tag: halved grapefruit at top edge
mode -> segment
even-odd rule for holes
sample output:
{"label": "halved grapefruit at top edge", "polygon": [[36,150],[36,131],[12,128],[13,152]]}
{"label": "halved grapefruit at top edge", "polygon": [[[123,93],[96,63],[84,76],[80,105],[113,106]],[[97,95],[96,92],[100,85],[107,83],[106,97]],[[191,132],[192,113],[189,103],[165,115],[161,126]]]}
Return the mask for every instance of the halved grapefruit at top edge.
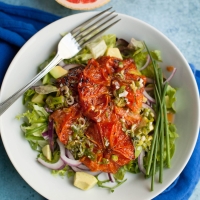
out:
{"label": "halved grapefruit at top edge", "polygon": [[56,0],[57,2],[65,7],[75,10],[91,10],[102,6],[109,2],[111,0]]}

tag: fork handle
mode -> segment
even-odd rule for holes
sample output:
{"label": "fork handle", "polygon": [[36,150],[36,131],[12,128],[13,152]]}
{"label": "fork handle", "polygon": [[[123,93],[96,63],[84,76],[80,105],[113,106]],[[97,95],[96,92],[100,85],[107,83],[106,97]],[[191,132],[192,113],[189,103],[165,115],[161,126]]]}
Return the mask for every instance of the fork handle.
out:
{"label": "fork handle", "polygon": [[26,85],[11,96],[7,99],[1,103],[0,104],[0,117],[13,103],[29,89],[37,82],[43,77],[54,67],[60,62],[63,60],[63,59],[58,52],[51,62],[41,71]]}

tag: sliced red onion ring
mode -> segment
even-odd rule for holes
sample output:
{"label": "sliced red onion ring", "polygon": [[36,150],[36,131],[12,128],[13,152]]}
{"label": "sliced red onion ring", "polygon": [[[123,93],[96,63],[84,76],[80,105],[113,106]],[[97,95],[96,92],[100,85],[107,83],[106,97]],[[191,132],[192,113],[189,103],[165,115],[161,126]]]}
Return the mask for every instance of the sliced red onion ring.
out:
{"label": "sliced red onion ring", "polygon": [[63,144],[58,140],[60,139],[57,139],[57,142],[59,146],[60,150],[60,157],[63,161],[64,163],[72,167],[73,166],[77,167],[78,166],[82,163],[78,160],[67,158],[65,155],[65,148]]}
{"label": "sliced red onion ring", "polygon": [[144,93],[144,95],[150,102],[155,103],[156,102],[154,98],[152,98],[144,89],[143,95]]}
{"label": "sliced red onion ring", "polygon": [[48,113],[52,113],[54,111],[48,108],[49,107],[44,107],[44,108]]}
{"label": "sliced red onion ring", "polygon": [[144,69],[148,66],[150,62],[150,57],[148,53],[146,62],[143,67],[140,68],[140,71]]}
{"label": "sliced red onion ring", "polygon": [[58,138],[57,141],[60,148],[60,156],[63,161],[68,165],[76,172],[85,172],[94,176],[98,175],[102,172],[100,171],[96,171],[94,172],[90,171],[90,170],[87,166],[83,165],[80,161],[74,159],[73,155],[71,153],[67,148],[66,150],[64,146],[59,140]]}
{"label": "sliced red onion ring", "polygon": [[64,61],[61,61],[61,63],[60,61],[58,65],[62,67],[64,67],[66,65]]}
{"label": "sliced red onion ring", "polygon": [[109,180],[112,182],[115,182],[115,179],[112,173],[108,173]]}
{"label": "sliced red onion ring", "polygon": [[146,171],[144,167],[143,160],[143,159],[145,155],[145,151],[143,149],[138,157],[138,164],[139,168],[142,173],[146,174]]}
{"label": "sliced red onion ring", "polygon": [[88,167],[82,164],[77,167],[81,170],[90,170]]}
{"label": "sliced red onion ring", "polygon": [[151,91],[155,88],[151,87],[145,87],[145,89],[144,87],[145,91]]}
{"label": "sliced red onion ring", "polygon": [[62,67],[67,70],[78,67],[84,67],[84,65],[80,64],[68,64]]}
{"label": "sliced red onion ring", "polygon": [[73,167],[71,166],[72,169],[76,172],[84,172],[94,176],[100,175],[99,174],[103,172],[100,171],[93,171],[95,172],[92,171],[79,169],[78,167]]}
{"label": "sliced red onion ring", "polygon": [[147,104],[143,103],[142,102],[142,107],[145,108],[147,108],[151,110],[151,111],[154,115],[155,117],[156,115],[156,114],[154,110],[153,111],[152,107]]}
{"label": "sliced red onion ring", "polygon": [[75,160],[75,159],[72,154],[67,148],[65,151],[65,152],[68,158],[74,160]]}
{"label": "sliced red onion ring", "polygon": [[154,80],[151,78],[146,78],[146,83],[154,83]]}
{"label": "sliced red onion ring", "polygon": [[48,125],[48,130],[42,133],[42,135],[45,140],[49,140],[49,143],[51,151],[52,153],[54,150],[54,144],[53,135],[54,131],[53,126],[53,120],[49,120]]}
{"label": "sliced red onion ring", "polygon": [[170,81],[174,75],[176,71],[176,68],[173,68],[173,70],[171,74],[163,83],[164,85],[165,83]]}
{"label": "sliced red onion ring", "polygon": [[50,139],[49,138],[48,131],[46,131],[42,133],[43,138],[46,140]]}
{"label": "sliced red onion ring", "polygon": [[43,159],[39,158],[37,159],[39,163],[40,163],[46,167],[50,169],[59,170],[64,168],[65,167],[65,163],[61,160],[63,159],[59,159],[56,163],[49,163],[44,161]]}

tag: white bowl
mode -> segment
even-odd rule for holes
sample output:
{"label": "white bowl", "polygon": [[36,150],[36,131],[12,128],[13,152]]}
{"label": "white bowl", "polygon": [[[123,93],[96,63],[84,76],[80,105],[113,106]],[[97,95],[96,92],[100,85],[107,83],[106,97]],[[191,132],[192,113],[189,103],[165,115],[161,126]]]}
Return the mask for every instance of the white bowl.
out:
{"label": "white bowl", "polygon": [[[177,112],[175,121],[178,131],[179,137],[176,142],[176,151],[171,164],[171,168],[164,170],[164,181],[162,184],[156,183],[154,191],[150,193],[150,179],[145,180],[141,174],[135,175],[127,174],[128,180],[113,192],[115,193],[110,193],[106,190],[96,187],[86,192],[80,190],[74,187],[71,180],[61,178],[52,176],[49,170],[40,165],[36,160],[37,153],[32,150],[27,142],[23,137],[20,127],[21,122],[15,119],[15,116],[23,112],[24,108],[22,104],[22,98],[18,99],[0,118],[1,134],[6,151],[15,168],[28,184],[39,193],[48,199],[53,200],[79,199],[96,200],[104,199],[115,200],[127,199],[125,200],[137,199],[141,200],[154,198],[169,186],[174,181],[184,168],[192,153],[197,139],[199,124],[199,105],[198,92],[195,80],[188,64],[184,57],[172,42],[167,37],[151,26],[137,19],[125,15],[119,14],[119,16],[122,20],[108,31],[108,33],[115,33],[119,38],[123,38],[128,40],[132,37],[145,41],[149,48],[161,50],[163,61],[162,66],[172,65],[176,67],[177,71],[171,83],[175,87],[179,88],[177,95],[178,102],[176,104],[176,108]],[[74,15],[61,19],[51,24],[40,31],[31,38],[20,50],[12,62],[7,72],[2,85],[0,101],[3,101],[24,85],[36,75],[38,65],[43,62],[56,47],[60,38],[60,34],[71,30],[77,25],[93,15],[96,12],[88,12]]]}

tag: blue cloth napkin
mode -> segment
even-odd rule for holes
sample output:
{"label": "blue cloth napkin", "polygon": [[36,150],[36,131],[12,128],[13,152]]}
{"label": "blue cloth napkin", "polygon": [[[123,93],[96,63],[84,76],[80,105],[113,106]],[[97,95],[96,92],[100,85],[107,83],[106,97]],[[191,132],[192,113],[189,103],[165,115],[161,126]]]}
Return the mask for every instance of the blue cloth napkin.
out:
{"label": "blue cloth napkin", "polygon": [[[41,11],[34,9],[26,7],[8,5],[0,2],[0,63],[0,85],[1,85],[3,78],[8,67],[13,58],[17,52],[23,45],[26,41],[38,31],[50,23],[60,18],[60,17]],[[196,146],[194,151],[188,163],[185,168],[177,179],[161,194],[154,198],[154,200],[188,200],[194,189],[199,180],[200,174],[200,138],[198,138]],[[190,65],[196,79],[199,89],[200,87],[200,71],[196,70],[194,66],[191,63]]]}

